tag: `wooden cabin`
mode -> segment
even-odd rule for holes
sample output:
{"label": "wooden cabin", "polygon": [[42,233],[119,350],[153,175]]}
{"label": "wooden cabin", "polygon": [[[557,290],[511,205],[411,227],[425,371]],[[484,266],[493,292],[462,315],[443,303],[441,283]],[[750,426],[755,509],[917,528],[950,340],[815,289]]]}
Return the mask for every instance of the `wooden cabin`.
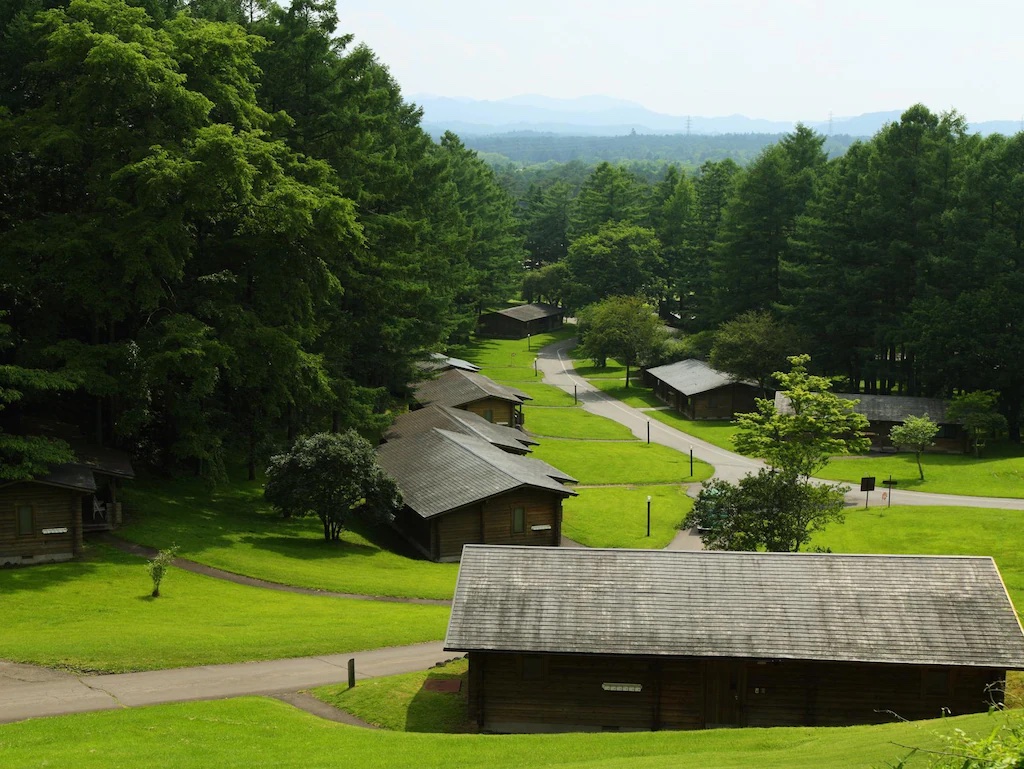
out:
{"label": "wooden cabin", "polygon": [[399,415],[383,436],[385,441],[391,441],[435,429],[442,429],[479,438],[507,452],[521,455],[529,453],[538,442],[521,430],[492,423],[472,412],[440,405],[433,405]]}
{"label": "wooden cabin", "polygon": [[7,482],[0,486],[0,565],[22,565],[69,560],[81,552],[83,531],[83,503],[92,498],[97,489],[92,470],[82,465],[70,463],[54,467],[47,475],[27,481]]}
{"label": "wooden cabin", "polygon": [[436,378],[419,383],[414,387],[413,396],[418,408],[433,405],[447,406],[464,410],[477,414],[489,422],[514,428],[523,426],[522,404],[531,397],[517,389],[498,384],[480,374],[459,369],[451,369]]}
{"label": "wooden cabin", "polygon": [[1007,670],[1024,670],[1024,635],[993,559],[984,557],[653,551],[500,547],[466,545],[444,649],[469,654],[468,697],[470,714],[481,730],[497,732],[600,731],[867,724],[983,712],[1001,699]]}
{"label": "wooden cabin", "polygon": [[909,416],[928,417],[939,426],[934,445],[926,450],[942,452],[965,452],[968,448],[968,435],[961,425],[947,419],[946,414],[948,403],[942,399],[904,396],[836,393],[841,398],[859,401],[853,410],[867,417],[870,426],[865,433],[875,450],[895,449],[889,436],[892,427],[903,423]]}
{"label": "wooden cabin", "polygon": [[424,556],[436,561],[458,561],[466,543],[512,544],[535,546],[558,546],[561,540],[562,500],[576,493],[563,485],[576,480],[544,462],[509,453],[480,438],[437,428],[389,441],[377,448],[378,462],[395,480],[403,496],[404,506],[394,517],[391,524]]}
{"label": "wooden cabin", "polygon": [[558,306],[542,303],[533,303],[482,314],[478,317],[477,332],[478,336],[497,338],[520,339],[533,335],[549,332],[561,328],[564,322],[564,310]]}
{"label": "wooden cabin", "polygon": [[738,413],[755,411],[755,400],[761,393],[755,382],[739,381],[697,359],[688,359],[648,369],[643,374],[644,384],[652,388],[658,398],[690,419],[731,419]]}

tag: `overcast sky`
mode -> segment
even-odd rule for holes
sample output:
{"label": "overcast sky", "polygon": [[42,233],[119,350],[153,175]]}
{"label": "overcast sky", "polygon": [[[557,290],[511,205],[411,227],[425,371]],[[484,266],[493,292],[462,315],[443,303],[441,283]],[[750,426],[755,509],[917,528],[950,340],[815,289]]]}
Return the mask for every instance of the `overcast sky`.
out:
{"label": "overcast sky", "polygon": [[716,116],[735,114],[782,120],[815,120],[904,108],[921,101],[936,112],[955,107],[972,122],[995,119],[1019,120],[1024,114],[1024,5],[1013,0],[702,0],[588,0],[443,0],[337,0],[340,30],[369,45],[397,79],[407,97],[417,94],[494,99],[532,93],[563,98],[599,94],[631,100],[654,110],[675,115]]}

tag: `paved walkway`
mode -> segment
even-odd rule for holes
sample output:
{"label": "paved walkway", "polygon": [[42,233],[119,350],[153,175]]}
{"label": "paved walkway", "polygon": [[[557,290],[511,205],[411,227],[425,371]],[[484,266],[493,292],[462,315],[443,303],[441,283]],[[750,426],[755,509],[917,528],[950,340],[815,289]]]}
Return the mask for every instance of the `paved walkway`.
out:
{"label": "paved walkway", "polygon": [[[136,673],[79,676],[31,666],[0,662],[0,724],[36,717],[178,702],[218,699],[249,695],[275,695],[286,701],[315,713],[314,706],[303,698],[290,694],[306,688],[346,682],[348,659],[355,658],[357,680],[423,670],[459,655],[443,651],[443,641],[324,656],[162,670]],[[339,715],[334,720],[350,721]]]}
{"label": "paved walkway", "polygon": [[[566,352],[576,343],[573,338],[544,347],[539,353],[538,368],[544,375],[544,382],[557,386],[569,393],[575,392],[582,406],[588,411],[614,420],[628,427],[638,439],[646,440],[649,425],[651,442],[658,443],[688,454],[691,448],[695,457],[715,466],[714,477],[733,482],[765,466],[762,461],[737,454],[701,440],[647,417],[643,410],[631,407],[607,395],[576,374],[572,361]],[[894,490],[892,494],[892,505],[941,505],[1024,510],[1024,499],[981,497]],[[852,489],[847,496],[847,504],[864,506],[864,493]],[[881,489],[872,494],[872,507],[882,506]],[[674,550],[677,543],[673,542],[669,547]]]}

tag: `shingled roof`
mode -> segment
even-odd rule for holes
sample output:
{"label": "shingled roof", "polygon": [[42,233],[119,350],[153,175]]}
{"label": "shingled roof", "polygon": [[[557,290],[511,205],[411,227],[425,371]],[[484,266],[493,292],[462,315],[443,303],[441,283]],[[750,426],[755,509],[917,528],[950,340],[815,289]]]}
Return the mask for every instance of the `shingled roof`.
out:
{"label": "shingled roof", "polygon": [[[922,417],[926,416],[936,423],[945,423],[949,421],[946,416],[947,402],[941,399],[893,395],[878,395],[843,393],[834,393],[841,399],[860,401],[854,407],[854,411],[867,417],[870,421],[893,422],[904,422],[909,416]],[[776,408],[782,412],[789,410],[789,405],[784,393],[776,393]]]}
{"label": "shingled roof", "polygon": [[969,666],[1024,670],[1024,635],[994,562],[988,557],[600,550],[469,545],[464,549],[445,646],[446,650],[788,659]]}
{"label": "shingled roof", "polygon": [[429,360],[421,361],[418,365],[422,370],[439,372],[450,369],[459,369],[472,372],[479,372],[481,367],[468,361],[444,355],[444,353],[430,353]]}
{"label": "shingled roof", "polygon": [[458,407],[487,398],[493,398],[518,404],[531,399],[526,393],[494,382],[481,374],[455,369],[451,369],[435,379],[422,382],[415,387],[413,394],[416,401],[424,406],[434,404]]}
{"label": "shingled roof", "polygon": [[[646,373],[657,379],[661,380],[674,389],[688,396],[698,394],[719,388],[733,383],[737,381],[728,374],[714,369],[704,362],[696,359],[687,359],[673,363],[648,369]],[[757,386],[755,382],[744,380],[738,380],[745,384]]]}
{"label": "shingled roof", "polygon": [[383,444],[377,448],[378,462],[395,480],[408,507],[424,518],[429,518],[524,486],[545,489],[567,497],[577,493],[563,486],[556,478],[569,482],[576,481],[544,462],[508,453],[481,439],[445,430],[435,429]]}
{"label": "shingled roof", "polygon": [[515,428],[494,424],[472,412],[440,405],[433,405],[422,409],[405,413],[399,416],[383,437],[387,440],[395,440],[438,428],[480,438],[506,451],[521,454],[529,452],[529,446],[539,443]]}
{"label": "shingled roof", "polygon": [[543,303],[533,303],[531,304],[526,304],[498,311],[492,314],[505,316],[519,321],[526,322],[554,316],[562,315],[564,311],[563,309],[554,305]]}

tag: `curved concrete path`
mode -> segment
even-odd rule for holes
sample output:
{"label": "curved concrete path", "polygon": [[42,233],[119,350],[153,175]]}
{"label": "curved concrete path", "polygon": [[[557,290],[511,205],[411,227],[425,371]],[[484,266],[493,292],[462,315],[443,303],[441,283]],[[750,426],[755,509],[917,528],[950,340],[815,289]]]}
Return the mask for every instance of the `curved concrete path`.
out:
{"label": "curved concrete path", "polygon": [[[638,439],[646,440],[649,424],[651,441],[687,453],[692,449],[695,457],[713,465],[715,469],[713,477],[733,482],[765,466],[763,462],[726,450],[647,417],[644,411],[629,406],[605,394],[577,374],[567,351],[576,344],[574,338],[543,347],[538,354],[538,370],[544,373],[544,382],[558,387],[569,393],[576,392],[579,402],[588,411],[614,420],[628,427]],[[970,496],[894,490],[892,494],[892,505],[939,505],[1024,510],[1024,499]],[[848,505],[864,505],[864,494],[857,490],[852,490],[847,495]],[[881,507],[881,488],[872,495],[872,507]]]}
{"label": "curved concrete path", "polygon": [[300,689],[346,682],[348,659],[355,658],[357,680],[424,670],[453,657],[452,652],[444,652],[442,641],[333,655],[117,674],[78,676],[33,666],[0,662],[0,724],[29,718],[179,702],[219,699],[250,695],[271,695],[302,708],[302,699],[289,695]]}

